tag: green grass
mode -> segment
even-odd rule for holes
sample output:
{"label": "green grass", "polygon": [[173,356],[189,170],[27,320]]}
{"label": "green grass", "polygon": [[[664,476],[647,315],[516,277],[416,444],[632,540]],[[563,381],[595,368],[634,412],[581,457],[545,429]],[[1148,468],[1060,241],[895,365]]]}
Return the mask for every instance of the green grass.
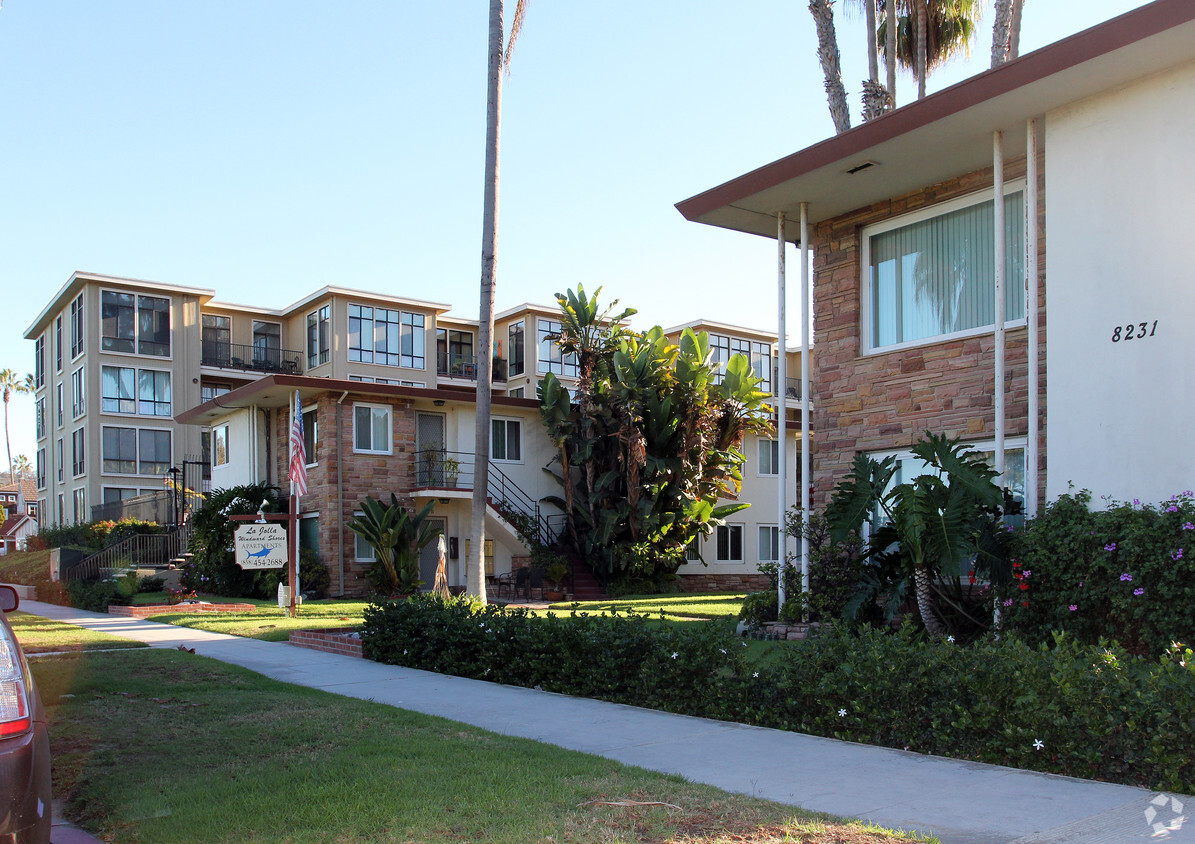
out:
{"label": "green grass", "polygon": [[271,641],[286,641],[291,630],[346,627],[356,627],[362,624],[362,615],[368,601],[308,601],[299,606],[297,618],[289,618],[276,602],[203,596],[204,601],[250,603],[258,606],[255,611],[239,613],[170,613],[152,616],[152,620],[185,627]]}
{"label": "green grass", "polygon": [[[547,842],[597,843],[686,841],[695,844],[730,842],[830,844],[841,840],[861,844],[910,840],[793,809],[528,740],[501,736],[458,723],[273,681],[244,669],[176,651],[149,650],[140,652],[82,653],[36,660],[33,668],[50,713],[57,797],[66,801],[68,817],[111,842],[437,842],[482,841],[504,844]],[[602,800],[661,801],[680,807],[612,807],[593,804]]]}
{"label": "green grass", "polygon": [[126,648],[147,648],[144,643],[90,630],[17,611],[7,616],[26,654],[99,649]]}
{"label": "green grass", "polygon": [[49,550],[18,552],[8,554],[0,557],[0,583],[12,583],[26,585],[34,585],[48,578],[49,568]]}
{"label": "green grass", "polygon": [[[675,620],[708,619],[737,620],[746,593],[685,594],[677,595],[629,596],[623,598],[600,601],[582,602],[575,605],[579,611],[594,613],[604,612],[617,614],[632,610],[637,613],[658,617],[662,611],[666,619]],[[566,611],[574,608],[574,603],[561,603],[550,605],[553,611]]]}

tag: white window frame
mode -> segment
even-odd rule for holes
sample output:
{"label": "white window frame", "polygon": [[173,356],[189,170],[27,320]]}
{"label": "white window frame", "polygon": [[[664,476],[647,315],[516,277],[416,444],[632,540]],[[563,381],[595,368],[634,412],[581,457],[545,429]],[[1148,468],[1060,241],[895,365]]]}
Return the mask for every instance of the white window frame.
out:
{"label": "white window frame", "polygon": [[56,409],[57,417],[57,429],[61,430],[64,426],[64,384],[60,381],[56,386],[56,393],[57,405]]}
{"label": "white window frame", "polygon": [[[372,563],[376,561],[376,550],[362,536],[354,531],[354,561],[362,563]],[[365,515],[363,511],[355,511],[353,514],[354,518],[361,518]],[[360,553],[363,546],[368,549],[368,556],[364,556]]]}
{"label": "white window frame", "polygon": [[70,335],[71,343],[71,361],[75,360],[84,354],[85,348],[84,295],[80,293],[71,303]]}
{"label": "white window frame", "polygon": [[[491,418],[491,461],[495,463],[524,464],[524,444],[523,431],[524,427],[522,418],[510,417],[500,417],[496,416]],[[519,456],[513,459],[508,457],[498,458],[493,455],[493,444],[494,428],[499,424],[503,424],[505,434],[504,441],[508,442],[509,430],[507,426],[514,424],[518,426],[518,442]]]}
{"label": "white window frame", "polygon": [[[135,416],[138,409],[138,379],[136,367],[114,366],[105,364],[101,368],[101,396],[100,409],[103,414],[110,415]],[[128,397],[119,396],[113,397],[106,395],[105,370],[116,370],[118,387],[124,372],[131,373],[132,381],[132,388]],[[120,403],[128,401],[132,405],[132,411],[119,410]],[[112,410],[106,407],[105,403],[111,400],[117,401],[117,410]]]}
{"label": "white window frame", "polygon": [[[993,334],[996,326],[990,325],[877,347],[872,345],[872,323],[873,309],[869,287],[870,257],[870,243],[873,236],[970,207],[992,202],[992,190],[972,193],[923,208],[864,227],[859,234],[860,259],[859,270],[860,320],[860,355],[865,357],[932,345],[977,336]],[[1027,196],[1025,179],[1007,181],[1004,186],[1004,197],[1019,192]],[[1027,319],[1023,317],[1005,321],[1005,329],[1027,326]],[[1010,280],[1006,278],[1006,287]]]}
{"label": "white window frame", "polygon": [[[146,369],[138,368],[136,375],[137,415],[154,418],[171,418],[173,405],[173,387],[171,374],[170,370]],[[156,383],[158,375],[165,375],[165,387],[168,398],[164,401],[160,399],[154,394],[152,398],[147,399],[142,394],[142,378],[143,374],[151,374],[151,382]],[[165,405],[166,413],[152,412],[144,412],[142,408],[143,401],[150,405],[151,411],[155,410],[157,405]]]}
{"label": "white window frame", "polygon": [[[230,438],[229,425],[225,424],[211,428],[211,451],[212,467],[216,468],[228,465],[231,463],[229,452],[229,442]],[[222,443],[223,447],[223,460],[220,460],[219,456],[221,452],[218,446]]]}
{"label": "white window frame", "polygon": [[[310,468],[318,465],[317,454],[319,440],[317,404],[302,407],[302,412],[304,416],[304,437],[310,440],[311,445],[310,449],[305,448],[306,467]],[[308,413],[312,414],[310,426],[308,425],[307,418]]]}
{"label": "white window frame", "polygon": [[[390,455],[393,450],[393,409],[390,405],[365,403],[354,403],[352,413],[352,434],[353,452],[361,454]],[[386,418],[386,433],[387,441],[384,448],[371,447],[376,445],[373,441],[373,433],[372,414],[371,412],[370,441],[371,448],[359,448],[358,443],[358,428],[357,409],[384,410]]]}
{"label": "white window frame", "polygon": [[84,366],[72,372],[71,380],[72,390],[72,420],[78,419],[86,414],[86,378]]}
{"label": "white window frame", "polygon": [[[760,437],[757,441],[757,452],[756,475],[762,478],[776,478],[779,474],[779,440],[765,437]],[[765,455],[764,457],[765,446],[768,446],[771,471],[764,471]]]}
{"label": "white window frame", "polygon": [[[715,528],[715,562],[735,564],[745,562],[745,551],[744,547],[745,533],[745,525],[741,523],[728,523]],[[736,528],[739,534],[739,558],[733,558],[731,537]],[[723,531],[727,532],[727,557],[722,557],[720,543],[718,538]]]}
{"label": "white window frame", "polygon": [[80,427],[72,431],[72,477],[78,478],[86,475],[87,463],[86,459],[87,445],[87,435],[85,427]]}
{"label": "white window frame", "polygon": [[[88,517],[86,501],[86,487],[77,487],[72,492],[73,510],[75,521],[74,523],[77,524],[89,521]],[[80,512],[82,516],[80,519]]]}
{"label": "white window frame", "polygon": [[[779,556],[783,551],[783,544],[778,525],[773,523],[771,524],[766,523],[757,525],[757,558],[759,563],[779,563]],[[772,556],[765,556],[764,537],[763,531],[769,532],[767,553]],[[772,555],[773,546],[775,550],[775,555]]]}

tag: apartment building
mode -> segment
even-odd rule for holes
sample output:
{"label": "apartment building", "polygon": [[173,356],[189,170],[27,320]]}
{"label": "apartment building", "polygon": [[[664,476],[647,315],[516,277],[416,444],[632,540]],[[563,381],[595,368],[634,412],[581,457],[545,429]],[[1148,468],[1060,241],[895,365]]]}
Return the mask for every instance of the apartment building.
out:
{"label": "apartment building", "polygon": [[[371,552],[346,527],[364,496],[387,498],[392,491],[411,506],[435,499],[435,516],[451,540],[450,582],[463,584],[474,447],[474,390],[479,365],[491,365],[494,388],[491,511],[487,516],[487,570],[501,574],[526,554],[509,508],[515,507],[541,525],[546,536],[561,515],[539,501],[560,491],[544,469],[556,454],[540,425],[535,390],[542,375],[552,371],[568,388],[575,382],[578,363],[551,339],[561,328],[555,307],[524,304],[496,314],[493,348],[487,354],[477,347],[478,321],[452,316],[450,305],[341,287],[324,287],[279,310],[218,301],[213,290],[76,272],[24,334],[34,343],[37,422],[37,502],[43,524],[83,521],[177,485],[223,488],[260,480],[284,486],[290,406],[297,389],[303,400],[311,488],[301,507],[301,539],[331,571],[333,586],[344,594],[362,594]],[[742,497],[760,504],[693,550],[693,561],[683,569],[695,586],[761,584],[757,566],[778,554],[776,441],[746,442],[747,462]],[[768,390],[775,384],[775,334],[712,322],[687,324],[710,333],[717,361],[739,352],[747,353]],[[791,378],[784,392],[790,420],[798,413],[796,383]],[[800,355],[789,351],[789,371],[796,371]],[[790,466],[799,443],[789,442]]]}

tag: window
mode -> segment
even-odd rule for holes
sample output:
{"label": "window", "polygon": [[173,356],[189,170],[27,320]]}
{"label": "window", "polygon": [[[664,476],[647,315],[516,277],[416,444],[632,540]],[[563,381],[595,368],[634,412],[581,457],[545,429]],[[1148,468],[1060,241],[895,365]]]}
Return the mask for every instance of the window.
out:
{"label": "window", "polygon": [[[354,546],[354,557],[356,561],[363,562],[373,562],[376,558],[376,552],[372,545],[359,534],[354,532],[355,541]],[[361,510],[353,513],[355,518],[361,518],[365,515]]]}
{"label": "window", "polygon": [[544,319],[538,319],[538,373],[544,374],[549,372],[575,378],[578,374],[578,364],[576,356],[572,354],[564,355],[556,339],[561,331],[561,325],[559,321]]}
{"label": "window", "polygon": [[318,445],[317,424],[317,408],[313,407],[303,409],[303,423],[304,445],[306,460],[306,466],[314,466],[318,462],[316,450]]}
{"label": "window", "polygon": [[758,562],[778,562],[780,557],[780,540],[778,527],[774,525],[758,525]]}
{"label": "window", "polygon": [[201,403],[204,403],[222,395],[229,393],[231,389],[230,385],[226,384],[203,384],[201,387]]}
{"label": "window", "polygon": [[71,304],[71,356],[72,360],[84,352],[83,293],[79,295]]}
{"label": "window", "polygon": [[771,344],[752,341],[750,345],[749,361],[757,377],[761,379],[759,389],[766,393],[772,393],[772,384],[773,372]]}
{"label": "window", "polygon": [[685,553],[685,562],[701,562],[700,549],[700,538],[695,538],[686,546]]}
{"label": "window", "polygon": [[36,433],[36,438],[40,440],[46,436],[47,431],[45,410],[46,412],[46,402],[44,397],[37,399],[35,405]]}
{"label": "window", "polygon": [[476,367],[477,363],[474,353],[474,333],[451,329],[437,329],[437,371],[444,375],[475,378],[477,373]]}
{"label": "window", "polygon": [[107,366],[101,366],[101,385],[102,391],[101,410],[105,413],[125,413],[130,414],[136,412],[136,405],[134,396],[135,372],[133,368]]}
{"label": "window", "polygon": [[64,387],[62,383],[58,383],[56,387],[57,419],[57,427],[62,429],[64,422]]}
{"label": "window", "polygon": [[86,469],[85,458],[85,431],[82,427],[72,432],[72,474],[77,477],[84,474]]}
{"label": "window", "polygon": [[425,341],[424,337],[425,319],[424,315],[403,312],[401,316],[401,344],[400,365],[411,368],[421,369],[425,368]]}
{"label": "window", "polygon": [[56,445],[56,456],[57,480],[60,484],[64,479],[64,467],[65,463],[64,456],[64,439],[58,438]]}
{"label": "window", "polygon": [[391,425],[390,420],[391,408],[387,406],[355,404],[353,414],[354,431],[353,435],[354,451],[368,453],[387,454],[391,453],[390,433]]}
{"label": "window", "polygon": [[[483,554],[485,575],[492,575],[494,571],[494,541],[486,538],[483,542]],[[471,540],[467,538],[465,541],[465,556],[467,561],[469,555],[469,550],[471,547]]]}
{"label": "window", "polygon": [[517,398],[524,398],[524,387],[519,387],[509,391],[509,396]]}
{"label": "window", "polygon": [[164,475],[168,473],[171,463],[171,431],[147,429],[139,429],[138,434],[138,456],[139,460],[138,473],[144,475]]}
{"label": "window", "polygon": [[73,517],[75,522],[79,523],[88,521],[88,515],[86,511],[86,492],[85,488],[78,488],[73,491]]}
{"label": "window", "polygon": [[101,347],[103,351],[140,354],[165,357],[170,355],[170,299],[163,297],[148,296],[116,291],[101,291]]}
{"label": "window", "polygon": [[72,418],[77,418],[83,415],[86,410],[85,397],[85,385],[84,370],[81,368],[72,372]]}
{"label": "window", "polygon": [[55,325],[56,355],[56,371],[60,373],[63,368],[63,321],[61,315],[56,318]]}
{"label": "window", "polygon": [[281,367],[281,345],[280,341],[281,327],[279,323],[265,322],[254,320],[252,324],[253,359],[276,367]]}
{"label": "window", "polygon": [[102,471],[108,473],[135,474],[137,470],[136,462],[137,458],[137,432],[135,428],[114,427],[104,426],[101,431]]}
{"label": "window", "polygon": [[36,480],[38,489],[43,489],[47,487],[46,464],[46,448],[39,448],[36,453]]}
{"label": "window", "polygon": [[733,355],[740,354],[747,359],[756,376],[761,379],[760,390],[771,394],[773,373],[771,344],[718,334],[709,334],[710,343],[715,365],[720,369],[716,378],[719,384],[726,364]]}
{"label": "window", "polygon": [[716,560],[722,562],[743,562],[743,525],[723,525],[716,528]]}
{"label": "window", "polygon": [[171,394],[170,373],[165,371],[149,370],[143,369],[138,371],[138,414],[143,415],[166,417],[171,417]]}
{"label": "window", "polygon": [[203,314],[201,320],[201,359],[204,364],[216,366],[228,366],[231,362],[231,322],[230,317],[210,314]]}
{"label": "window", "polygon": [[103,499],[103,504],[109,504],[116,503],[136,497],[139,491],[135,488],[111,487],[104,487],[102,491]]}
{"label": "window", "polygon": [[525,328],[523,320],[510,324],[508,331],[508,370],[511,377],[523,374],[525,367]]}
{"label": "window", "polygon": [[521,462],[521,421],[517,420],[496,418],[491,420],[492,431],[491,460],[505,462]]}
{"label": "window", "polygon": [[330,357],[330,336],[329,332],[330,306],[326,305],[307,315],[307,368],[310,369],[328,362]]}
{"label": "window", "polygon": [[[862,233],[864,277],[864,333],[871,350],[929,341],[966,332],[980,332],[994,326],[994,209],[990,199],[973,196],[865,229]],[[1009,321],[1024,319],[1024,285],[1014,282],[1023,276],[1023,193],[1019,190],[1005,195],[1005,278],[1015,281],[1006,285],[1006,316]]]}
{"label": "window", "polygon": [[229,425],[217,426],[211,430],[212,438],[211,452],[213,466],[221,466],[226,465],[230,462],[228,450]]}
{"label": "window", "polygon": [[424,315],[359,305],[349,305],[349,360],[420,369],[425,367]]}
{"label": "window", "polygon": [[57,524],[61,525],[65,524],[65,516],[64,495],[60,492],[57,497]]}
{"label": "window", "polygon": [[758,451],[759,459],[757,473],[761,476],[775,476],[779,474],[779,444],[777,440],[761,439],[758,442]]}
{"label": "window", "polygon": [[35,340],[35,366],[34,370],[35,380],[35,388],[40,388],[44,386],[45,380],[45,334],[43,334]]}

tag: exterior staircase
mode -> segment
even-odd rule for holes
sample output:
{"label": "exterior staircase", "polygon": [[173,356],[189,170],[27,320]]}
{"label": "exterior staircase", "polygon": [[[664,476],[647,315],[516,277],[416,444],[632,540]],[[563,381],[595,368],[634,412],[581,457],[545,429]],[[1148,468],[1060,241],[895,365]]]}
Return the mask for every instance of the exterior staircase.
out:
{"label": "exterior staircase", "polygon": [[595,576],[589,566],[581,562],[573,561],[571,566],[572,576],[572,589],[573,599],[577,601],[600,601],[609,599],[608,595]]}

